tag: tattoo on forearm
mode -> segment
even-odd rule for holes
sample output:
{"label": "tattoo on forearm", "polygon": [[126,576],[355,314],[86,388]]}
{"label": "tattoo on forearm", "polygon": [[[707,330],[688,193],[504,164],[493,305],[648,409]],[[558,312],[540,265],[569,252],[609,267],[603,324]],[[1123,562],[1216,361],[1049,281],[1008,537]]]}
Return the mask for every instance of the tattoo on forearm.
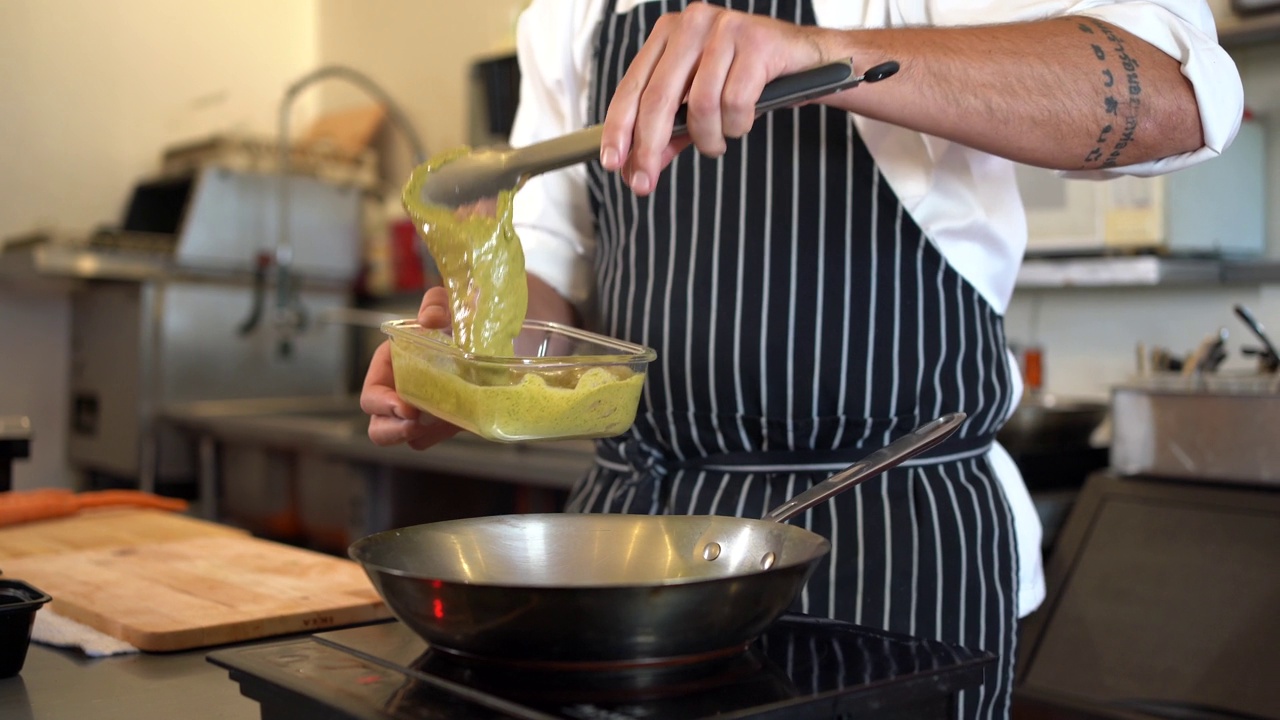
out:
{"label": "tattoo on forearm", "polygon": [[[1100,130],[1094,147],[1084,158],[1086,165],[1100,164],[1103,168],[1115,167],[1119,162],[1125,149],[1134,139],[1141,102],[1142,87],[1138,71],[1139,62],[1127,53],[1125,42],[1108,26],[1097,20],[1077,24],[1080,32],[1096,37],[1100,35],[1099,42],[1090,44],[1097,61],[1108,65],[1101,69],[1102,86],[1109,91],[1103,102],[1103,111],[1115,120],[1108,120]],[[1117,134],[1114,126],[1118,123],[1120,128]]]}

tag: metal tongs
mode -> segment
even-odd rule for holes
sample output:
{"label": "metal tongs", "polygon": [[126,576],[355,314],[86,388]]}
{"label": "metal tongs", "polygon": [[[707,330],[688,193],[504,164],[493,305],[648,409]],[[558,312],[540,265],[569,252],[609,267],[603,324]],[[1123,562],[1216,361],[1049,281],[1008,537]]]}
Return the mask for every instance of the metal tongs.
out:
{"label": "metal tongs", "polygon": [[[455,208],[498,195],[500,191],[519,187],[528,177],[598,158],[602,136],[602,125],[595,125],[572,133],[521,148],[504,150],[480,149],[448,163],[426,175],[421,186],[420,198],[424,204]],[[756,105],[757,115],[835,93],[865,82],[876,82],[894,75],[900,68],[895,60],[876,65],[857,76],[851,60],[845,60],[778,78],[766,85]],[[682,106],[677,114],[673,135],[687,133],[686,108]]]}

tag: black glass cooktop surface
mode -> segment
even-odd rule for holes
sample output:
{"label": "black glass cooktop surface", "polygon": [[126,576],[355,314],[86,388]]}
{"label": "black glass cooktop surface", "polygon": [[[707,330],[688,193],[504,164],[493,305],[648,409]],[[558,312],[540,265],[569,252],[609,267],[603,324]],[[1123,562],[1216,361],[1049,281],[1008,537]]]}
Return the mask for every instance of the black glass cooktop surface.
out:
{"label": "black glass cooktop surface", "polygon": [[995,656],[933,641],[885,633],[842,622],[787,614],[743,652],[700,662],[621,670],[553,670],[465,660],[431,649],[400,622],[380,623],[267,644],[226,649],[209,654],[209,661],[228,669],[244,694],[260,703],[264,720],[315,719],[454,719],[623,720],[633,718],[688,720],[703,718],[826,718],[843,714],[888,718],[946,717],[954,693],[980,684]]}

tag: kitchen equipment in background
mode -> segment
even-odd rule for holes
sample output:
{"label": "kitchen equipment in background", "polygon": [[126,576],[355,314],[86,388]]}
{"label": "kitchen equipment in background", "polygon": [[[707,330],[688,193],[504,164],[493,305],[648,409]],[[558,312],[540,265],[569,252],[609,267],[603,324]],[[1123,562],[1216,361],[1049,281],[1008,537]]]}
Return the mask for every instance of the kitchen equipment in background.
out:
{"label": "kitchen equipment in background", "polygon": [[1046,392],[1044,388],[1045,349],[1034,344],[1012,344],[1023,380],[1023,393],[1019,403],[997,433],[997,440],[1015,463],[1029,492],[1042,526],[1041,551],[1046,555],[1052,552],[1057,533],[1070,510],[1078,491],[1090,473],[1106,466],[1109,459],[1104,432],[1108,410],[1106,402],[1080,398],[1068,398]]}
{"label": "kitchen equipment in background", "polygon": [[1238,304],[1233,307],[1235,312],[1262,344],[1261,348],[1246,347],[1241,349],[1245,354],[1258,356],[1259,373],[1275,373],[1280,370],[1280,352],[1272,342],[1261,324],[1247,307]]}
{"label": "kitchen equipment in background", "polygon": [[1080,398],[1065,398],[1041,392],[1030,392],[1025,395],[1009,419],[997,433],[997,440],[1007,451],[1017,467],[1026,485],[1041,522],[1041,550],[1046,556],[1053,551],[1059,531],[1074,503],[1078,491],[1091,473],[1106,467],[1109,461],[1109,451],[1105,441],[1098,437],[1108,415],[1108,403]]}
{"label": "kitchen equipment in background", "polygon": [[[280,148],[275,139],[256,138],[237,134],[225,134],[167,146],[162,153],[160,175],[164,177],[189,177],[208,167],[219,167],[238,172],[272,175],[279,172]],[[318,144],[303,146],[299,144],[290,149],[289,167],[292,173],[315,178],[338,186],[353,186],[365,191],[375,191],[380,184],[378,155],[372,148],[353,156],[339,154],[334,147]]]}
{"label": "kitchen equipment in background", "polygon": [[1089,473],[1106,465],[1106,439],[1102,431],[1108,412],[1108,404],[1102,400],[1066,397],[1044,391],[1045,349],[1037,344],[1012,346],[1023,378],[1023,393],[1019,405],[998,432],[997,439],[1018,464],[1028,488],[1034,492],[1080,487]]}
{"label": "kitchen equipment in background", "polygon": [[12,415],[14,416],[0,416],[0,492],[11,490],[13,485],[12,480],[12,464],[15,460],[29,457],[30,452],[31,436],[30,420],[25,416]]}
{"label": "kitchen equipment in background", "polygon": [[[161,484],[194,484],[196,471],[194,444],[158,420],[159,411],[166,405],[206,400],[344,394],[347,381],[346,339],[341,327],[316,325],[293,339],[296,351],[286,358],[279,357],[271,332],[242,335],[239,328],[250,304],[250,285],[247,278],[211,282],[161,275],[139,282],[90,282],[79,287],[72,296],[71,359],[72,426],[67,448],[72,465],[90,477],[92,485],[134,485],[151,493]],[[304,283],[301,300],[315,312],[348,306],[349,290],[343,283]]]}
{"label": "kitchen equipment in background", "polygon": [[1179,374],[1191,377],[1199,374],[1216,372],[1221,363],[1227,359],[1229,352],[1226,348],[1228,333],[1225,327],[1216,332],[1208,335],[1194,348],[1184,355],[1161,346],[1153,346],[1149,350],[1143,342],[1137,345],[1138,376],[1143,377],[1152,374]]}
{"label": "kitchen equipment in background", "polygon": [[1015,353],[1023,382],[1023,393],[1019,404],[998,433],[998,441],[1015,458],[1030,489],[1053,489],[1063,487],[1078,487],[1092,470],[1105,466],[1105,459],[1098,457],[1098,449],[1105,455],[1105,443],[1097,432],[1106,419],[1108,406],[1104,401],[1059,396],[1045,391],[1045,348],[1035,343],[1026,345],[1014,344],[1010,347]]}
{"label": "kitchen equipment in background", "polygon": [[[347,338],[342,328],[315,324],[293,338],[298,352],[283,358],[277,351],[273,327],[246,333],[241,324],[254,305],[255,278],[264,281],[258,261],[262,249],[271,246],[279,219],[274,204],[275,176],[211,166],[190,175],[143,181],[135,188],[120,230],[98,234],[81,244],[41,244],[30,249],[36,269],[43,274],[81,279],[72,293],[71,350],[72,432],[67,441],[71,464],[98,484],[135,484],[150,492],[161,482],[193,483],[195,446],[157,421],[157,409],[172,403],[233,398],[323,395],[345,392],[347,380]],[[312,313],[348,306],[359,265],[360,190],[307,176],[293,177],[294,273],[302,306]]]}
{"label": "kitchen equipment in background", "polygon": [[1230,7],[1233,12],[1243,15],[1250,15],[1263,14],[1280,10],[1280,0],[1230,0]]}
{"label": "kitchen equipment in background", "polygon": [[1107,417],[1108,407],[1107,402],[1062,397],[1050,394],[1038,394],[1025,397],[998,433],[997,439],[1018,464],[1028,488],[1034,491],[1081,486],[1089,473],[1107,465],[1108,448],[1095,442],[1094,435]]}
{"label": "kitchen equipment in background", "polygon": [[[252,270],[260,253],[271,246],[280,224],[275,198],[279,179],[274,175],[209,167],[192,178],[193,186],[181,216],[181,223],[171,229],[175,243],[173,260],[182,267]],[[360,190],[354,186],[336,184],[305,175],[296,175],[289,178],[291,205],[288,221],[294,252],[293,269],[302,278],[317,277],[351,282],[359,269],[359,242],[361,226]],[[124,231],[132,230],[127,219]]]}
{"label": "kitchen equipment in background", "polygon": [[242,694],[260,703],[262,720],[302,718],[413,720],[421,718],[563,720],[642,718],[696,720],[702,718],[817,720],[848,716],[876,720],[940,720],[951,717],[950,704],[958,691],[977,688],[996,656],[934,641],[884,633],[839,621],[787,614],[771,626],[758,641],[737,656],[690,664],[611,670],[546,671],[467,661],[435,651],[399,622],[326,632],[312,637],[245,648],[221,649],[209,655],[210,662],[228,669]]}
{"label": "kitchen equipment in background", "polygon": [[1201,482],[1280,485],[1280,443],[1276,442],[1275,429],[1280,421],[1280,375],[1222,374],[1192,376],[1161,374],[1141,378],[1113,387],[1111,402],[1113,436],[1110,453],[1110,465],[1118,474],[1173,478]]}
{"label": "kitchen equipment in background", "polygon": [[[199,446],[200,511],[206,518],[219,518],[259,535],[336,554],[344,554],[355,540],[388,529],[468,517],[554,511],[563,507],[570,487],[593,466],[595,447],[591,440],[496,444],[463,432],[421,453],[406,446],[378,447],[368,439],[368,416],[361,410],[357,395],[336,397],[284,398],[208,401],[169,406],[163,412],[164,421],[185,433]],[[385,320],[378,313],[343,311],[351,323]]]}
{"label": "kitchen equipment in background", "polygon": [[1229,335],[1227,328],[1222,328],[1217,332],[1206,336],[1188,356],[1182,361],[1181,374],[1188,377],[1199,374],[1215,372],[1228,355],[1226,345]]}
{"label": "kitchen equipment in background", "polygon": [[520,96],[521,73],[516,54],[502,54],[478,59],[472,64],[471,90],[471,127],[470,144],[475,147],[505,146],[508,142]]}
{"label": "kitchen equipment in background", "polygon": [[1109,471],[1091,475],[1062,530],[1054,553],[1046,559],[1047,595],[1041,607],[1021,622],[1015,678],[1015,718],[1019,695],[1029,693],[1047,701],[1062,700],[1077,711],[1025,716],[1051,718],[1155,718],[1197,720],[1280,718],[1280,694],[1272,680],[1280,661],[1280,622],[1275,611],[1280,588],[1280,496],[1274,488],[1166,482],[1147,477],[1119,478]]}
{"label": "kitchen equipment in background", "polygon": [[4,578],[0,578],[0,679],[11,677],[20,673],[24,664],[36,615],[40,608],[51,600],[48,594],[22,581]]}
{"label": "kitchen equipment in background", "polygon": [[1111,397],[1112,423],[1111,467],[1120,475],[1174,478],[1202,482],[1280,484],[1280,446],[1273,440],[1275,424],[1280,418],[1280,364],[1275,361],[1276,350],[1257,319],[1244,305],[1235,305],[1234,312],[1263,344],[1263,348],[1242,348],[1242,352],[1260,357],[1257,372],[1216,372],[1226,354],[1227,329],[1208,335],[1186,359],[1175,358],[1162,348],[1153,349],[1149,362],[1140,348],[1138,376],[1113,388]]}
{"label": "kitchen equipment in background", "polygon": [[[495,196],[501,191],[515,189],[525,178],[599,158],[603,126],[596,125],[520,148],[508,149],[476,149],[423,175],[419,187],[419,198],[424,204],[449,207],[457,207]],[[851,60],[845,60],[777,78],[765,85],[756,104],[757,115],[854,87],[864,82],[876,82],[890,77],[898,71],[899,65],[894,61],[881,62],[857,76]],[[685,109],[682,105],[677,114],[672,132],[677,135],[686,133]]]}
{"label": "kitchen equipment in background", "polygon": [[1028,254],[1089,254],[1119,252],[1150,251],[1173,255],[1218,255],[1249,258],[1263,254],[1266,246],[1266,148],[1262,122],[1250,116],[1245,119],[1233,144],[1220,156],[1190,168],[1157,177],[1119,177],[1105,181],[1068,179],[1053,171],[1022,165],[1016,167],[1017,179],[1028,217]]}
{"label": "kitchen equipment in background", "polygon": [[[400,107],[382,87],[363,72],[344,65],[325,65],[310,71],[288,85],[282,98],[277,115],[277,126],[279,153],[273,194],[278,221],[275,226],[274,243],[270,256],[273,267],[275,299],[269,324],[276,335],[278,352],[283,356],[292,355],[295,336],[306,328],[308,322],[306,305],[299,296],[299,279],[306,274],[305,266],[298,264],[296,221],[300,215],[308,221],[308,207],[296,207],[297,183],[291,165],[295,144],[290,142],[289,134],[293,125],[291,116],[295,102],[303,92],[322,81],[341,80],[357,88],[376,102],[375,111],[365,118],[365,132],[349,133],[350,119],[339,116],[326,127],[323,119],[311,138],[331,137],[334,127],[349,126],[341,133],[348,136],[348,145],[353,148],[362,147],[361,136],[367,133],[366,142],[373,136],[367,121],[377,119],[374,128],[381,125],[384,114],[390,125],[401,133],[409,146],[415,164],[426,161],[425,149],[415,129]],[[246,330],[254,330],[260,318],[260,302],[245,321]],[[358,243],[352,243],[351,249],[358,247]],[[310,138],[303,137],[304,146]]]}
{"label": "kitchen equipment in background", "polygon": [[800,592],[819,560],[831,549],[828,539],[785,521],[843,491],[939,444],[962,423],[964,413],[952,413],[926,424],[773,509],[764,519],[691,515],[534,514],[457,520],[386,531],[359,540],[350,550],[398,618],[438,650],[469,657],[561,667],[645,665],[663,659],[721,656],[737,653],[782,614]]}

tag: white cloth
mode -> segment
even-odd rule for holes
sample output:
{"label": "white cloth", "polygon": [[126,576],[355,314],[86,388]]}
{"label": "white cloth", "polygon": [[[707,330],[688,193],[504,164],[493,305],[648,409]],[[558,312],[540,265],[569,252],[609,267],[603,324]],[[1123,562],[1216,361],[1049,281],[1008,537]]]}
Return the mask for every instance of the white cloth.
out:
{"label": "white cloth", "polygon": [[[1217,42],[1213,16],[1201,0],[812,0],[818,24],[836,28],[982,24],[1022,21],[1067,14],[1091,15],[1123,28],[1179,60],[1198,100],[1205,146],[1193,152],[1142,164],[1070,175],[1100,179],[1119,174],[1148,175],[1172,171],[1219,155],[1235,136],[1243,116],[1243,90],[1236,66]],[[1006,312],[1026,243],[1026,221],[1011,162],[961,145],[884,123],[854,116],[860,134],[885,177],[915,221],[935,243],[945,258],[999,313]],[[521,101],[511,135],[512,146],[523,146],[586,126],[594,40],[605,0],[535,0],[519,20],[518,51],[522,70]],[[591,258],[595,248],[584,167],[577,166],[531,179],[514,200],[514,224],[524,246],[527,270],[543,279],[573,303],[585,308],[594,286]],[[1014,513],[1020,562],[1019,611],[1023,616],[1041,603],[1045,592],[1040,550],[1041,526],[1027,489],[1008,453],[997,447],[990,456]],[[626,12],[641,3],[658,0],[618,0],[617,12]]]}
{"label": "white cloth", "polygon": [[78,649],[89,657],[100,657],[141,652],[135,646],[71,619],[53,612],[51,608],[44,608],[37,613],[32,631],[32,641],[49,646]]}

